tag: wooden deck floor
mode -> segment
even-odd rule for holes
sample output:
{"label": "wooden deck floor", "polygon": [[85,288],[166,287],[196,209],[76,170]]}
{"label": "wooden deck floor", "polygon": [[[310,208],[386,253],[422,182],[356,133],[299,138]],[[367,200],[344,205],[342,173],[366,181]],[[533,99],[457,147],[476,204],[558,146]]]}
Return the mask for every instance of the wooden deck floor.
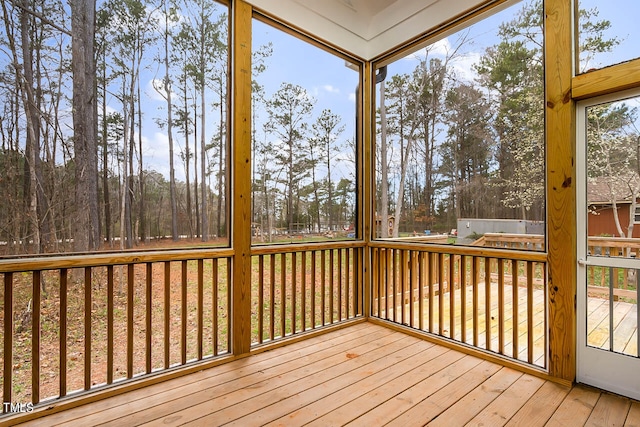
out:
{"label": "wooden deck floor", "polygon": [[640,403],[583,386],[569,388],[443,347],[364,321],[352,326],[203,371],[32,421],[27,425],[184,425],[316,425],[320,426],[335,425],[373,426],[382,425],[528,425],[580,426],[585,425],[640,425]]}

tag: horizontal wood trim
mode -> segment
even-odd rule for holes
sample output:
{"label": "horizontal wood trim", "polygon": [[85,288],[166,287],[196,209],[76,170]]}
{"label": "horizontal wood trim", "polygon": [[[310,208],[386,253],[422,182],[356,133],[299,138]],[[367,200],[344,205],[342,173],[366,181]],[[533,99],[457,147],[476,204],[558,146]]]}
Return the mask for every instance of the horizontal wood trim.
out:
{"label": "horizontal wood trim", "polygon": [[640,59],[636,59],[631,61],[597,70],[576,76],[572,79],[572,97],[577,100],[597,96],[608,94],[628,89],[640,87],[640,81],[638,78],[640,71]]}
{"label": "horizontal wood trim", "polygon": [[88,255],[59,255],[48,257],[36,257],[4,259],[0,260],[0,273],[45,270],[51,269],[95,267],[109,265],[119,265],[155,262],[161,262],[234,257],[235,251],[230,248],[217,249],[211,248],[209,249],[191,249],[160,251],[137,252],[100,253]]}
{"label": "horizontal wood trim", "polygon": [[300,252],[311,251],[316,251],[353,248],[362,248],[366,245],[361,241],[332,241],[328,242],[299,244],[268,245],[252,246],[251,251],[252,256],[275,254]]}
{"label": "horizontal wood trim", "polygon": [[388,321],[372,317],[367,320],[371,323],[389,328],[442,346],[498,364],[513,369],[568,387],[572,386],[572,382],[549,375],[547,371],[541,369],[537,369],[530,365],[518,363],[511,359],[505,358],[465,345],[433,335],[426,334],[414,329]]}
{"label": "horizontal wood trim", "polygon": [[447,245],[425,244],[395,241],[378,241],[370,242],[370,247],[375,248],[388,249],[409,250],[424,251],[432,253],[437,253],[483,257],[490,258],[501,258],[513,260],[540,262],[547,262],[547,254],[543,252],[525,251],[512,250],[484,247],[461,246]]}

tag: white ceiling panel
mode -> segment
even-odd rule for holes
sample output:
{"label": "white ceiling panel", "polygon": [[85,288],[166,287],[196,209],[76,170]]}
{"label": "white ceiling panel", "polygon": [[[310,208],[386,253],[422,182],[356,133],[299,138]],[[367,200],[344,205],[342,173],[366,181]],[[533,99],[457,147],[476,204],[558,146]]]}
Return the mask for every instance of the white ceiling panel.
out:
{"label": "white ceiling panel", "polygon": [[327,41],[346,51],[365,59],[372,59],[414,37],[425,32],[478,5],[486,2],[486,0],[247,0],[252,5],[319,38]]}

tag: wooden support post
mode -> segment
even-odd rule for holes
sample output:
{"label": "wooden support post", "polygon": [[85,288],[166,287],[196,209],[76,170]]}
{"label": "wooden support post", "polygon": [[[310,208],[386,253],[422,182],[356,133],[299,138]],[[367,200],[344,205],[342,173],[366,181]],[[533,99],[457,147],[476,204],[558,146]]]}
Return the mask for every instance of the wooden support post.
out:
{"label": "wooden support post", "polygon": [[[373,281],[371,275],[371,263],[375,261],[371,256],[371,250],[369,246],[372,236],[372,213],[374,192],[373,191],[373,148],[374,144],[372,135],[375,135],[374,124],[375,126],[374,113],[375,109],[373,96],[375,80],[373,76],[374,70],[371,62],[366,62],[362,71],[360,82],[362,97],[358,100],[361,120],[356,124],[362,131],[360,141],[356,142],[359,148],[359,158],[361,174],[358,184],[361,203],[362,237],[366,244],[363,255],[363,265],[358,265],[356,261],[358,257],[354,255],[354,267],[362,272],[364,301],[363,308],[363,315],[368,318],[371,314],[372,295],[371,288]],[[387,317],[389,312],[384,312]]]}
{"label": "wooden support post", "polygon": [[571,96],[571,86],[574,59],[572,55],[572,34],[575,28],[572,22],[572,2],[565,0],[545,0],[545,37],[546,133],[548,256],[549,350],[549,372],[552,376],[570,381],[575,380],[576,370],[576,223],[575,160],[575,104]]}
{"label": "wooden support post", "polygon": [[234,251],[231,291],[232,295],[232,350],[235,355],[249,353],[251,344],[251,182],[251,61],[252,47],[251,43],[252,7],[245,1],[239,0],[232,3],[232,92],[232,164],[231,168],[232,208],[231,241]]}

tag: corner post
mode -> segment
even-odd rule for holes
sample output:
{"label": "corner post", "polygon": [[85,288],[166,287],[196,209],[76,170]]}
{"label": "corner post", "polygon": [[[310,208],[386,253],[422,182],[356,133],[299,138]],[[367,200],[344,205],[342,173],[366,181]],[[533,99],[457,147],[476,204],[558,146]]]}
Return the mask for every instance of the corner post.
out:
{"label": "corner post", "polygon": [[231,199],[232,203],[231,228],[231,243],[234,250],[231,287],[232,297],[232,350],[235,355],[249,353],[251,345],[251,192],[251,101],[252,6],[242,0],[238,0],[231,3],[232,23],[231,63],[232,87],[232,134],[231,151],[232,155],[231,176]]}
{"label": "corner post", "polygon": [[575,153],[576,147],[575,102],[572,98],[571,86],[573,74],[574,55],[573,42],[573,2],[569,0],[544,0],[545,38],[546,166],[547,185],[548,273],[547,289],[549,313],[549,372],[551,376],[574,382],[576,374],[576,288],[577,277],[576,264],[576,194]]}

